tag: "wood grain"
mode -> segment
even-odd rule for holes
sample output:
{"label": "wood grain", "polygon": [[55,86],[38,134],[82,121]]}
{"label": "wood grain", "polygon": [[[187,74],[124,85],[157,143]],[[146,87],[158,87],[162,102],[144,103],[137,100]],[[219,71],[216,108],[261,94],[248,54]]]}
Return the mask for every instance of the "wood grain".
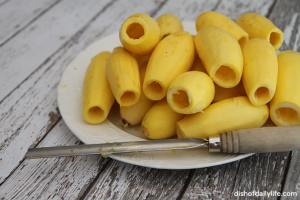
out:
{"label": "wood grain", "polygon": [[289,50],[300,51],[300,5],[299,1],[289,0],[285,1],[277,1],[273,11],[270,15],[270,19],[278,28],[284,32],[284,41],[282,47],[278,50],[282,51],[285,50]]}
{"label": "wood grain", "polygon": [[[18,166],[28,148],[34,146],[51,128],[60,118],[56,100],[57,98],[57,86],[64,68],[60,66],[66,66],[80,50],[79,49],[75,55],[71,48],[68,55],[61,60],[57,61],[66,50],[71,46],[76,45],[73,41],[69,41],[66,46],[59,51],[61,53],[55,55],[44,62],[44,64],[39,68],[29,77],[4,100],[0,104],[1,115],[0,116],[0,146],[1,150],[0,155],[1,162],[0,163],[0,168],[5,165],[4,169],[0,171],[0,183],[4,181],[5,179],[16,166]],[[63,7],[55,9],[62,10],[68,9],[68,5],[58,4],[57,7]],[[79,6],[84,7],[80,5],[77,5],[75,10],[80,11]],[[88,11],[88,5],[85,10]],[[60,16],[64,18],[65,14]],[[15,148],[16,146],[20,146],[20,148]],[[58,17],[56,20],[61,21]],[[90,18],[90,15],[85,16]],[[56,11],[52,14],[54,15]]]}
{"label": "wood grain", "polygon": [[175,15],[179,17],[182,21],[195,21],[199,14],[200,14],[207,11],[212,10],[217,6],[219,2],[218,0],[204,1],[203,0],[195,1],[193,0],[188,2],[180,0],[177,0],[176,3],[169,1],[153,16],[155,19],[161,15],[166,13],[170,13]]}
{"label": "wood grain", "polygon": [[114,160],[103,172],[100,176],[98,180],[89,193],[85,199],[131,199],[176,199],[179,195],[181,191],[188,176],[190,170],[164,170],[148,168],[132,165],[120,162]]}
{"label": "wood grain", "polygon": [[55,0],[37,1],[33,0],[23,1],[16,0],[12,0],[0,7],[0,46],[10,38],[12,37],[29,24],[35,19],[40,17],[40,15],[47,11],[50,7],[54,5],[59,1]]}
{"label": "wood grain", "polygon": [[[9,178],[9,179],[0,186],[0,197],[4,199],[74,199],[82,195],[89,185],[109,160],[110,159],[105,159],[99,155],[94,155],[92,156],[80,156],[43,159],[27,159],[23,161]],[[79,143],[78,139],[73,134],[61,119],[57,124],[47,135],[37,147],[59,146],[66,145],[74,145]]]}
{"label": "wood grain", "polygon": [[73,0],[66,0],[59,3],[27,27],[12,39],[0,47],[0,66],[1,72],[0,77],[1,81],[0,86],[0,101],[5,97],[25,79],[40,66],[56,51],[65,44],[72,37],[86,25],[107,3],[106,1],[101,1],[93,0],[87,1]]}
{"label": "wood grain", "polygon": [[290,200],[292,199],[294,200],[299,199],[300,195],[300,171],[299,167],[300,165],[300,151],[293,151],[291,157],[291,161],[288,167],[288,172],[287,172],[284,184],[284,189],[283,187],[282,193],[285,193],[291,195],[289,196],[285,196],[281,197],[282,200],[286,200],[286,199]]}
{"label": "wood grain", "polygon": [[[38,142],[57,122],[61,118],[57,106],[57,88],[62,74],[66,66],[73,60],[75,56],[93,42],[107,35],[117,31],[123,20],[134,12],[142,11],[145,13],[150,13],[157,9],[161,2],[149,2],[131,9],[132,4],[121,1],[117,1],[110,4],[112,10],[118,10],[121,14],[117,15],[109,9],[104,9],[102,13],[89,24],[74,37],[62,48],[57,52],[43,65],[39,68],[5,99],[0,105],[1,114],[0,119],[0,146],[1,150],[0,155],[1,162],[0,167],[0,182],[3,182],[8,175],[17,167],[25,154],[28,148],[35,146]],[[138,0],[132,1],[133,5],[137,5]],[[21,148],[14,148],[19,145]]]}
{"label": "wood grain", "polygon": [[1,6],[8,2],[10,0],[0,0],[0,6]]}
{"label": "wood grain", "polygon": [[[253,190],[258,191],[279,191],[281,187],[281,183],[283,176],[286,163],[289,153],[285,152],[286,153],[262,154],[258,154],[242,160],[224,165],[201,169],[197,169],[188,187],[183,196],[183,199],[205,199],[203,198],[212,199],[245,199],[245,197],[239,197],[235,196],[235,192],[252,192]],[[276,199],[276,197],[270,199]]]}
{"label": "wood grain", "polygon": [[296,126],[289,126],[287,127],[263,127],[250,129],[246,129],[235,131],[225,132],[220,135],[221,147],[221,152],[228,153],[259,153],[280,152],[296,150],[300,150],[300,143],[299,145],[300,137],[300,127]]}
{"label": "wood grain", "polygon": [[[33,147],[37,144],[49,146],[65,144],[75,144],[77,140],[69,131],[60,119],[60,115],[57,109],[57,88],[61,75],[65,68],[74,58],[77,54],[93,42],[113,32],[118,31],[120,24],[126,17],[135,12],[144,12],[156,17],[166,12],[179,13],[181,20],[194,20],[198,16],[197,12],[216,9],[234,19],[244,12],[250,12],[254,11],[264,15],[268,15],[273,22],[285,32],[285,42],[282,49],[294,49],[299,51],[299,5],[297,1],[278,1],[272,10],[273,1],[256,1],[252,4],[247,1],[235,1],[229,0],[212,3],[208,1],[158,1],[154,2],[126,1],[110,1],[98,13],[80,25],[84,28],[73,29],[73,35],[70,34],[67,41],[63,42],[49,55],[44,57],[42,63],[23,81],[17,88],[7,89],[9,95],[0,103],[0,181],[0,197],[7,199],[35,198],[66,199],[92,199],[101,197],[109,199],[235,199],[246,199],[234,197],[234,193],[240,191],[264,190],[269,191],[273,190],[282,191],[284,181],[284,191],[299,191],[299,153],[295,151],[290,159],[289,152],[266,154],[258,154],[242,160],[224,165],[194,170],[162,170],[139,167],[109,159],[105,159],[95,156],[87,157],[28,160],[23,161],[23,157],[29,147]],[[29,37],[27,27],[3,46],[11,43],[17,45],[14,40],[21,41],[20,36]],[[38,22],[45,15],[52,12],[53,8],[36,20],[33,24]],[[63,11],[57,17],[58,22],[63,15]],[[25,61],[35,58],[29,56]],[[269,15],[269,9],[273,12]],[[82,17],[83,22],[86,17]],[[9,1],[2,5],[6,5]]]}
{"label": "wood grain", "polygon": [[258,13],[258,14],[266,16],[274,2],[274,0],[246,0],[242,1],[236,0],[227,0],[225,1],[221,1],[215,11],[224,14],[234,21],[236,21],[239,16],[243,14],[251,12]]}

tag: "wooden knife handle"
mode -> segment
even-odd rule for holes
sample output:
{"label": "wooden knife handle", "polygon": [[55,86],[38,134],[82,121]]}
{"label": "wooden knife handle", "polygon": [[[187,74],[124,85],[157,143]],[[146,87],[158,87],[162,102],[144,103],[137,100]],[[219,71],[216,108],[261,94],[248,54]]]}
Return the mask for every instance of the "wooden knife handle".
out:
{"label": "wooden knife handle", "polygon": [[278,152],[285,151],[300,150],[300,126],[290,126],[288,127],[267,127],[263,128],[247,129],[236,131],[222,133],[220,136],[220,140],[221,152],[232,153],[257,153]]}

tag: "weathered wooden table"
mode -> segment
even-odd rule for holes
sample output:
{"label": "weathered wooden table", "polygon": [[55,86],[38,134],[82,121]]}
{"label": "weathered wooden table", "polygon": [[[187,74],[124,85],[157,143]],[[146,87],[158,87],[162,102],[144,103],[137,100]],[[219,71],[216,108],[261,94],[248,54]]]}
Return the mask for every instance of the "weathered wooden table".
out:
{"label": "weathered wooden table", "polygon": [[285,39],[281,50],[291,49],[300,52],[300,0],[212,0],[208,1],[202,0],[158,0],[154,1],[136,0],[125,1],[119,0],[106,1],[92,0],[87,1],[73,0],[46,0],[42,1],[32,0],[23,1],[19,0],[0,0],[0,198],[7,199],[191,199],[245,199],[245,197],[235,197],[236,192],[268,191],[287,192],[296,192],[298,197],[281,197],[273,196],[267,199],[300,199],[300,151],[263,154],[256,154],[245,159],[215,167],[187,170],[168,170],[154,169],[131,165],[97,155],[46,159],[28,160],[23,158],[28,148],[61,145],[72,145],[81,143],[68,129],[60,115],[57,104],[57,89],[62,74],[66,67],[74,58],[80,52],[95,41],[117,31],[124,20],[132,14],[140,12],[145,13],[155,18],[164,13],[174,13],[182,19],[195,21],[198,15],[205,11],[213,10],[225,14],[235,21],[242,13],[255,12],[267,17],[285,33]]}

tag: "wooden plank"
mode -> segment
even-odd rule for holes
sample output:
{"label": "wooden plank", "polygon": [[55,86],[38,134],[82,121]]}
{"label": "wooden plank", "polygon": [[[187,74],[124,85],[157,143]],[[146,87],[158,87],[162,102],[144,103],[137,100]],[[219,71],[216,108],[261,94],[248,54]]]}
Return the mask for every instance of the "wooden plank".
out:
{"label": "wooden plank", "polygon": [[[300,51],[300,6],[299,1],[288,0],[286,1],[278,1],[274,7],[273,11],[270,15],[270,20],[284,32],[284,41],[282,46],[280,49],[281,51],[285,50],[289,50]],[[283,187],[281,193],[285,193],[296,192],[298,196],[285,196],[281,197],[282,200],[289,199],[299,199],[300,195],[300,151],[293,151],[290,160],[290,162],[286,171],[286,177],[284,183],[282,183]]]}
{"label": "wooden plank", "polygon": [[[105,159],[99,155],[94,155],[92,156],[80,156],[56,158],[24,160],[18,168],[14,172],[7,181],[4,182],[0,187],[0,197],[4,199],[55,199],[59,198],[68,199],[74,199],[82,195],[89,185],[109,160],[110,159]],[[79,143],[78,139],[73,134],[61,119],[56,126],[52,129],[38,146],[39,147],[70,145],[74,145]]]}
{"label": "wooden plank", "polygon": [[59,3],[48,12],[47,12],[27,27],[14,38],[3,45],[0,49],[0,68],[1,72],[0,77],[1,82],[0,87],[0,101],[5,97],[25,79],[42,64],[56,51],[65,44],[76,33],[86,25],[98,12],[102,10],[102,7],[110,2],[93,0],[89,1],[71,0],[66,0]]}
{"label": "wooden plank", "polygon": [[214,9],[217,5],[218,4],[218,0],[206,1],[201,0],[199,1],[188,1],[190,2],[184,1],[178,1],[178,0],[175,2],[177,3],[168,1],[165,6],[164,6],[156,13],[154,17],[155,19],[161,15],[166,13],[170,13],[175,15],[179,17],[182,21],[196,21],[196,18],[203,12],[209,11]]}
{"label": "wooden plank", "polygon": [[283,193],[287,196],[282,196],[281,199],[284,200],[295,200],[299,199],[300,195],[300,151],[294,151],[292,152],[291,161],[288,167],[286,176],[283,189],[281,192],[283,195]]}
{"label": "wooden plank", "polygon": [[0,7],[0,46],[6,41],[13,36],[35,19],[39,17],[40,17],[40,15],[46,11],[52,6],[58,2],[57,0],[36,1],[36,0],[21,1],[17,0],[12,0]]}
{"label": "wooden plank", "polygon": [[179,195],[184,184],[188,177],[190,170],[164,170],[148,168],[127,164],[117,161],[113,161],[101,174],[98,180],[85,199],[154,199],[176,199]]}
{"label": "wooden plank", "polygon": [[274,0],[246,0],[242,1],[234,0],[225,0],[220,2],[220,3],[215,11],[219,12],[226,15],[227,16],[233,20],[236,21],[239,16],[243,14],[252,12],[260,14],[266,16],[274,2]]}
{"label": "wooden plank", "polygon": [[10,0],[0,0],[0,6],[1,6],[8,2]]}
{"label": "wooden plank", "polygon": [[[261,192],[266,191],[268,192],[273,191],[280,191],[282,178],[283,180],[284,171],[289,154],[289,152],[283,152],[285,153],[262,154],[257,154],[245,159],[224,165],[201,169],[197,169],[188,187],[183,196],[183,199],[206,199],[239,199],[234,195],[240,192],[248,192],[257,191]],[[269,199],[277,199],[277,197],[273,197]],[[240,199],[244,199],[246,197],[240,197]]]}
{"label": "wooden plank", "polygon": [[[0,183],[4,181],[14,168],[18,166],[29,146],[34,146],[51,128],[58,120],[60,116],[57,106],[56,97],[57,99],[57,86],[62,73],[61,65],[66,66],[63,60],[54,71],[49,70],[59,56],[56,56],[54,60],[50,59],[44,63],[43,68],[35,71],[33,76],[30,76],[25,82],[3,101],[1,102],[0,107],[1,112],[0,119],[0,149],[1,147],[0,158],[2,161],[0,164],[1,171],[0,172]],[[72,1],[73,4],[70,7],[70,1],[66,1],[65,3],[57,5],[51,12],[48,12],[48,18],[57,14],[55,21],[62,26],[64,25],[64,20],[59,18],[72,18],[72,15],[77,15],[72,21],[80,20],[82,22],[76,22],[82,25],[87,22],[87,17],[92,17],[90,13],[85,16],[79,12],[88,12],[97,14],[100,10],[89,9],[94,6],[96,2],[90,1],[87,3],[80,1]],[[4,70],[3,70],[0,75],[8,78],[11,74]],[[0,79],[2,84],[6,84],[4,79]],[[64,14],[67,10],[71,15]],[[29,61],[30,55],[29,58],[21,57]],[[16,150],[16,146],[20,147],[20,149]],[[77,31],[73,29],[68,32]],[[39,34],[39,32],[34,32],[34,34]],[[56,30],[59,36],[59,30]],[[68,44],[74,44],[73,41]],[[13,80],[17,79],[15,75]],[[78,25],[73,25],[78,28]],[[11,40],[10,43],[16,40]],[[66,57],[65,59],[70,62]],[[34,37],[33,35],[29,37]],[[76,55],[71,55],[72,57]],[[98,4],[102,5],[106,4]]]}
{"label": "wooden plank", "polygon": [[278,50],[282,51],[285,50],[289,50],[300,51],[300,5],[299,1],[293,0],[288,0],[286,1],[277,1],[273,11],[270,15],[270,20],[280,29],[284,32],[284,41],[282,47]]}
{"label": "wooden plank", "polygon": [[[123,1],[118,1],[114,2],[107,8],[84,29],[74,37],[62,48],[56,53],[43,65],[39,68],[4,100],[0,105],[0,109],[2,113],[0,116],[0,146],[1,150],[0,155],[2,162],[0,162],[0,177],[0,183],[4,181],[7,176],[17,167],[25,154],[28,148],[34,146],[53,126],[60,118],[57,106],[57,88],[62,74],[65,68],[74,58],[77,54],[85,49],[89,45],[102,37],[117,31],[124,20],[126,18],[133,13],[141,11],[149,14],[155,11],[160,4],[160,1],[154,2],[150,1],[142,5],[138,4],[139,0],[135,0],[130,3]],[[21,148],[14,148],[17,146]]]}

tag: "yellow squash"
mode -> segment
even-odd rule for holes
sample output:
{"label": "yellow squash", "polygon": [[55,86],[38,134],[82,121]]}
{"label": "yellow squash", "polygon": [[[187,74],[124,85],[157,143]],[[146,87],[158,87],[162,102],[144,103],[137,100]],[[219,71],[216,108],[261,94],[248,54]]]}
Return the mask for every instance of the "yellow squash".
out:
{"label": "yellow squash", "polygon": [[182,74],[177,77],[171,84],[168,90],[167,95],[167,100],[170,106],[175,112],[183,114],[190,114],[200,112],[208,106],[209,106],[213,99],[214,98],[215,90],[214,84],[210,77],[205,73],[197,71],[190,71]]}
{"label": "yellow squash", "polygon": [[157,21],[158,25],[160,28],[160,39],[162,39],[167,36],[171,34],[176,32],[183,31],[183,25],[181,21],[176,15],[170,14],[164,14],[160,16],[159,16],[156,21]]}
{"label": "yellow squash", "polygon": [[204,110],[204,113],[198,113],[187,116],[181,120],[177,122],[177,128],[180,133],[186,138],[203,138],[207,139],[211,135],[217,135],[224,132],[230,131],[234,131],[242,129],[257,128],[261,127],[267,120],[269,115],[269,109],[267,105],[259,106],[255,106],[249,101],[248,97],[244,96],[242,97],[236,97],[228,99],[223,100],[216,103],[212,104]]}
{"label": "yellow squash", "polygon": [[217,12],[212,11],[208,11],[203,13],[199,15],[196,21],[196,28],[197,32],[203,28],[211,26],[216,26],[221,28],[232,35],[238,42],[242,47],[248,40],[248,34],[233,21],[226,16]]}
{"label": "yellow squash", "polygon": [[248,33],[249,37],[249,39],[256,38],[261,38],[266,40],[272,44],[274,46],[275,50],[278,50],[281,46],[283,42],[283,32],[274,25],[270,20],[263,16],[255,13],[247,13],[241,16],[240,16],[236,22],[236,23]]}
{"label": "yellow squash", "polygon": [[122,25],[120,29],[119,34],[120,41],[125,49],[137,55],[146,55],[150,54],[159,42],[160,40],[160,30],[158,25],[156,21],[148,15],[140,13],[138,13],[131,16],[127,19],[125,21]]}
{"label": "yellow squash", "polygon": [[241,49],[238,43],[233,36],[228,33],[221,28],[212,26],[201,29],[196,35],[195,40],[196,49],[204,67],[209,75],[213,80],[217,84],[222,87],[226,88],[230,88],[236,86],[240,82],[243,70],[243,57]]}
{"label": "yellow squash", "polygon": [[273,122],[278,126],[300,126],[300,79],[299,81],[300,75],[300,54],[299,52],[288,50],[290,51],[285,51],[281,52],[278,56],[278,75],[277,88],[274,96],[270,103],[270,115]]}
{"label": "yellow squash", "polygon": [[130,106],[136,103],[139,99],[141,90],[138,64],[136,60],[130,52],[121,47],[116,47],[113,51],[107,60],[106,69],[107,76],[113,93],[118,103],[122,106]]}
{"label": "yellow squash", "polygon": [[273,97],[276,89],[277,80],[278,72],[278,67],[277,56],[275,50],[271,44],[265,40],[260,38],[255,38],[248,41],[243,48],[244,64],[244,70],[242,79],[245,90],[252,104],[258,106],[268,103]]}
{"label": "yellow squash", "polygon": [[145,94],[149,99],[154,100],[159,100],[163,99],[166,95],[168,87],[171,83],[176,77],[184,72],[189,71],[193,63],[195,54],[195,50],[193,40],[191,35],[187,32],[182,31],[170,35],[164,38],[157,46],[153,52],[148,63],[148,64],[143,85],[143,90]]}
{"label": "yellow squash", "polygon": [[[141,123],[145,115],[148,111],[155,103],[156,102],[149,99],[144,95],[143,91],[141,91],[140,97],[138,101],[134,105],[130,106],[122,106],[120,109],[120,113],[124,124],[128,123],[128,125],[135,125]],[[140,78],[141,83],[143,82],[146,69],[147,65],[147,63],[144,64],[144,65],[139,68]]]}
{"label": "yellow squash", "polygon": [[90,64],[87,69],[85,75],[83,89],[83,116],[86,122],[93,124],[97,124],[100,123],[106,119],[111,108],[115,100],[114,96],[111,90],[106,74],[106,62],[111,52],[101,52],[92,59]]}
{"label": "yellow squash", "polygon": [[155,104],[151,108],[147,113],[144,118],[142,122],[142,130],[145,136],[151,139],[165,139],[173,136],[176,135],[176,123],[184,117],[184,115],[182,114],[177,113],[170,108],[168,104],[166,99],[164,99],[159,101]]}
{"label": "yellow squash", "polygon": [[225,88],[221,87],[216,84],[215,85],[215,95],[213,101],[213,102],[217,102],[226,99],[239,96],[245,96],[247,95],[245,91],[244,87],[242,83],[242,81],[240,81],[240,83],[236,86],[232,88]]}

